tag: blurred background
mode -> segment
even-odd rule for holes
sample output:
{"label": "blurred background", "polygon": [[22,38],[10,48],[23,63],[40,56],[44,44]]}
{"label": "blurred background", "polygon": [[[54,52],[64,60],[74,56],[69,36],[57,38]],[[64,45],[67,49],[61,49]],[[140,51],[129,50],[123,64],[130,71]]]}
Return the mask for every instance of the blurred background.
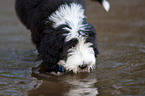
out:
{"label": "blurred background", "polygon": [[46,76],[36,77],[31,76],[32,72],[32,68],[37,66],[42,62],[38,60],[36,52],[35,47],[31,42],[30,31],[25,28],[18,19],[15,13],[14,6],[15,0],[1,0],[0,7],[0,96],[63,96],[114,96],[118,95],[131,96],[145,96],[145,0],[110,0],[111,8],[107,13],[99,3],[87,0],[87,21],[94,25],[96,27],[98,44],[98,48],[100,52],[98,57],[97,66],[95,71],[91,73],[69,74],[64,75],[60,76]]}

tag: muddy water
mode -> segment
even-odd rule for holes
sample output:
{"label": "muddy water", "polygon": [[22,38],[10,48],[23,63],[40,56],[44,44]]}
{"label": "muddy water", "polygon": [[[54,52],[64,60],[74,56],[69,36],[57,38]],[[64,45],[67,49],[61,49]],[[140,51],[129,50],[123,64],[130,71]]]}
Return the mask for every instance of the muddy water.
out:
{"label": "muddy water", "polygon": [[32,68],[35,67],[41,63],[38,59],[35,48],[31,43],[30,32],[20,23],[15,14],[14,9],[14,0],[2,0],[0,4],[0,96],[97,96],[95,95],[102,96],[145,96],[145,0],[110,0],[111,5],[111,9],[109,13],[106,13],[101,6],[97,3],[87,1],[87,11],[88,21],[95,25],[98,35],[98,45],[100,53],[98,57],[98,61],[96,70],[90,74],[86,73],[77,74],[67,74],[60,76],[52,76],[54,75],[42,76],[32,75]]}

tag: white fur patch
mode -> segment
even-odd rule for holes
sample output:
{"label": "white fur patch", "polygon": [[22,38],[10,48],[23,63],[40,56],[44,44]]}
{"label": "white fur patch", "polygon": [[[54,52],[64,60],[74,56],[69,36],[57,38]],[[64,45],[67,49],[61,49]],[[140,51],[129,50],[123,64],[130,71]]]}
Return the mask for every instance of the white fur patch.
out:
{"label": "white fur patch", "polygon": [[96,62],[95,56],[94,53],[95,55],[93,48],[89,46],[93,45],[90,43],[85,43],[86,39],[84,38],[80,38],[78,44],[77,43],[76,47],[74,47],[68,50],[69,54],[68,52],[68,57],[65,63],[65,61],[60,61],[59,64],[63,66],[68,70],[71,71],[71,70],[75,73],[80,72],[78,71],[82,71],[79,69],[79,65],[87,64],[87,69],[84,71],[90,72],[90,70],[93,70],[95,66]]}
{"label": "white fur patch", "polygon": [[55,28],[58,27],[58,26],[63,24],[67,24],[70,28],[66,27],[64,29],[70,32],[68,33],[70,34],[64,34],[66,37],[66,41],[68,41],[75,37],[75,38],[79,37],[78,31],[81,30],[85,30],[85,26],[87,26],[83,24],[83,19],[87,17],[84,14],[84,10],[80,4],[77,4],[73,3],[69,5],[65,4],[59,7],[57,11],[51,15],[49,19],[53,21],[54,23],[53,27]]}
{"label": "white fur patch", "polygon": [[109,11],[110,7],[110,5],[108,1],[104,0],[102,2],[102,4],[103,6],[106,11]]}
{"label": "white fur patch", "polygon": [[92,43],[85,43],[87,35],[84,33],[83,32],[83,31],[87,31],[86,28],[87,25],[83,23],[83,22],[86,17],[84,14],[84,10],[82,6],[79,4],[77,4],[73,3],[69,5],[65,4],[59,7],[57,11],[52,14],[49,19],[53,21],[54,22],[53,27],[55,28],[63,24],[65,24],[69,26],[70,27],[64,27],[63,29],[68,31],[68,33],[67,34],[63,34],[65,37],[65,41],[67,42],[74,38],[77,38],[79,42],[78,43],[76,46],[68,50],[67,58],[66,61],[61,60],[58,64],[62,65],[64,67],[68,70],[71,70],[76,73],[79,72],[79,65],[86,64],[87,64],[87,70],[89,73],[92,68],[93,70],[96,62],[95,55],[95,53],[92,47],[91,48]]}

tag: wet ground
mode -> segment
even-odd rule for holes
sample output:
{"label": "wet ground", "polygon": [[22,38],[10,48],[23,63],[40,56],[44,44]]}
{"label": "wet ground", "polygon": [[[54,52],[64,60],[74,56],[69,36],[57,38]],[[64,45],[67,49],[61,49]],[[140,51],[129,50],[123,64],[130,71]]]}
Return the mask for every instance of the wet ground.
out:
{"label": "wet ground", "polygon": [[98,35],[98,45],[100,53],[98,59],[97,67],[94,72],[90,73],[72,74],[67,74],[60,76],[55,76],[51,75],[45,76],[31,76],[32,72],[32,68],[37,66],[41,63],[38,59],[35,49],[31,42],[30,33],[24,26],[20,23],[15,14],[14,7],[14,0],[2,0],[0,4],[0,96],[97,96],[95,95],[102,96],[145,96],[145,0],[110,0],[111,5],[111,9],[109,13],[105,12],[101,5],[93,2],[87,1],[87,11],[88,21],[96,26],[96,28]]}

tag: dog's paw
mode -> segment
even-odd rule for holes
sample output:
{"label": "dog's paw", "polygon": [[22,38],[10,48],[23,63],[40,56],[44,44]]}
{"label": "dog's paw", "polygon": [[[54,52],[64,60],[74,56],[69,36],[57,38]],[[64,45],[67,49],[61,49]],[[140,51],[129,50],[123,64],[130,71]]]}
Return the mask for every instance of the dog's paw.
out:
{"label": "dog's paw", "polygon": [[57,72],[64,72],[64,68],[62,66],[58,65],[58,69],[59,71]]}
{"label": "dog's paw", "polygon": [[61,66],[57,64],[58,65],[52,66],[47,68],[47,72],[55,72],[56,73],[65,72],[64,68]]}

